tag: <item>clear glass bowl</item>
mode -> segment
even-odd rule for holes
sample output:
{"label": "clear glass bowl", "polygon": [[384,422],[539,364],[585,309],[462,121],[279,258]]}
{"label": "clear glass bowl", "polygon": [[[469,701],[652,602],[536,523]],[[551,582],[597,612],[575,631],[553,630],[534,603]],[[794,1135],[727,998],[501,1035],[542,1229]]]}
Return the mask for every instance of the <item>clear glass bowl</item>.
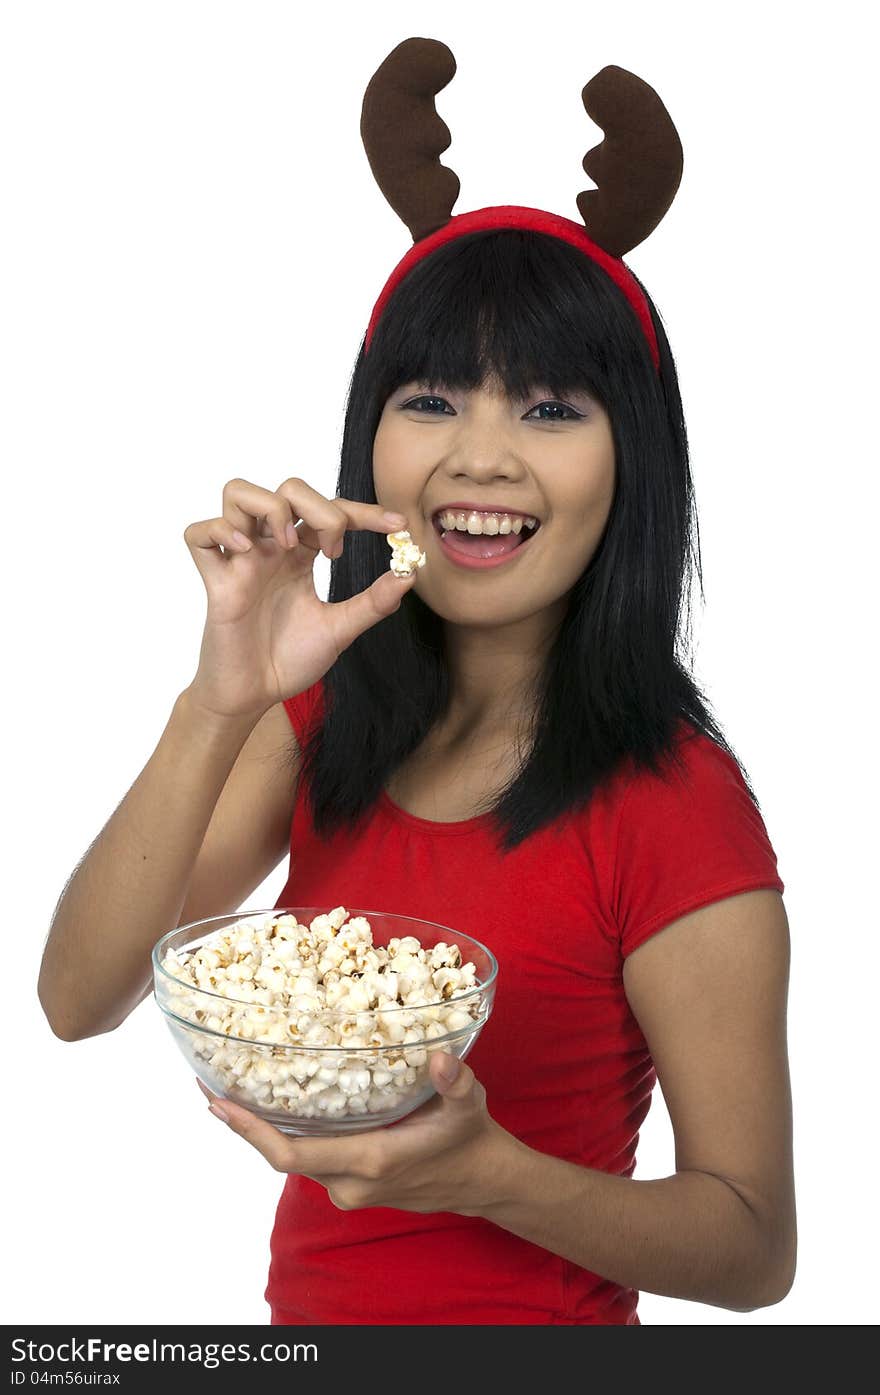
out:
{"label": "clear glass bowl", "polygon": [[[303,1015],[298,1009],[237,998],[192,985],[169,972],[162,962],[172,948],[178,955],[201,948],[231,926],[245,924],[255,929],[287,915],[306,927],[319,915],[329,914],[330,907],[283,907],[218,916],[178,927],[159,939],[152,952],[154,996],[173,1036],[192,1069],[213,1093],[239,1103],[290,1135],[352,1134],[392,1123],[419,1107],[435,1093],[428,1072],[428,1057],[437,1049],[466,1058],[492,1010],[498,967],[493,954],[482,943],[452,928],[412,917],[347,907],[347,921],[362,916],[370,922],[374,947],[387,946],[393,938],[415,937],[427,951],[442,943],[459,948],[462,964],[475,964],[475,985],[420,1007],[371,1008],[361,1012],[342,1012],[329,1008],[310,1015],[310,1021],[328,1028],[334,1042],[348,1035],[361,1045],[307,1045],[302,1042]],[[403,1037],[438,1031],[442,1033],[417,1042]],[[454,1008],[451,1028],[445,1021]]]}

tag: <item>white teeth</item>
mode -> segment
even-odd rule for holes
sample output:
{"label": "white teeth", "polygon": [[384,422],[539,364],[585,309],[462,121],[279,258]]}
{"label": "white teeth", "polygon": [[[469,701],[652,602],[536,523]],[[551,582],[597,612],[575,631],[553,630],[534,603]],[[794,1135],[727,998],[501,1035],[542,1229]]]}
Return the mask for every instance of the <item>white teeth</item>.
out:
{"label": "white teeth", "polygon": [[[467,518],[467,531],[471,534],[494,534],[512,531],[518,534],[523,526],[523,520],[520,516],[496,515],[482,515],[473,511]],[[503,526],[507,521],[508,527]]]}
{"label": "white teeth", "polygon": [[459,511],[448,509],[440,512],[437,516],[437,520],[444,531],[453,529],[475,535],[519,534],[524,528],[530,532],[536,528],[538,520],[532,516],[511,515],[498,512]]}

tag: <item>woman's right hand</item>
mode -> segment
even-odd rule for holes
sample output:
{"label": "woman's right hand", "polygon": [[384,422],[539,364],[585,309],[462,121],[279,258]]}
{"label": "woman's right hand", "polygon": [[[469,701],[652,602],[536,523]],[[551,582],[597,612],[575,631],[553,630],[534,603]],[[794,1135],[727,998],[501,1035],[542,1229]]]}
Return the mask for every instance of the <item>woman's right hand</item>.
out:
{"label": "woman's right hand", "polygon": [[[358,635],[396,610],[416,577],[398,578],[388,569],[362,592],[336,604],[320,600],[314,587],[313,564],[319,550],[329,557],[340,556],[348,529],[368,529],[384,535],[407,527],[401,514],[387,515],[382,506],[339,498],[329,500],[301,479],[289,478],[274,492],[239,478],[224,485],[222,517],[190,524],[183,535],[208,593],[208,608],[197,673],[188,690],[200,705],[218,716],[260,716],[272,706],[307,689],[321,678]],[[235,540],[236,529],[251,545]]]}

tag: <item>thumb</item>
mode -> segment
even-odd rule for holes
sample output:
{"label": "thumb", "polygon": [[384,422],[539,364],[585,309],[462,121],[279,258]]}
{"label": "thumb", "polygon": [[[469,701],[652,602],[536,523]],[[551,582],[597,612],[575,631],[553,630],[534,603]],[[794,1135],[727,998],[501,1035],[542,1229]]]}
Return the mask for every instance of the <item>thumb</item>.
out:
{"label": "thumb", "polygon": [[332,603],[329,613],[332,620],[337,647],[340,652],[369,627],[392,614],[398,609],[405,594],[413,587],[416,574],[415,568],[410,575],[400,578],[390,571],[384,572],[365,590],[345,600]]}
{"label": "thumb", "polygon": [[470,1096],[475,1080],[472,1070],[459,1058],[447,1052],[435,1052],[431,1060],[430,1071],[432,1082],[438,1094],[453,1101],[462,1101]]}

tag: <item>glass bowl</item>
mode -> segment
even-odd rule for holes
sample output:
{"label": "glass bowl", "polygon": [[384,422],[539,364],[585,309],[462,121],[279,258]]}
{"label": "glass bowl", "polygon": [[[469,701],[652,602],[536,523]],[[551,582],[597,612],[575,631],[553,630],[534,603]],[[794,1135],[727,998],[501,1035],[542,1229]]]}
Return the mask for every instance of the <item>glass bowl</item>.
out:
{"label": "glass bowl", "polygon": [[397,914],[348,908],[339,935],[356,917],[365,917],[371,928],[373,946],[388,948],[392,940],[411,936],[442,962],[451,957],[438,946],[458,947],[461,965],[474,964],[474,985],[461,987],[445,982],[439,990],[430,977],[420,996],[431,1000],[419,1005],[374,1006],[357,1011],[305,1010],[302,1001],[249,982],[248,990],[227,981],[224,992],[190,983],[164,964],[173,950],[172,967],[199,949],[207,950],[231,926],[253,931],[267,930],[281,918],[292,918],[275,927],[292,946],[285,950],[294,960],[287,973],[297,973],[296,925],[310,927],[314,918],[334,914],[325,907],[281,907],[212,917],[175,928],[160,939],[152,951],[154,997],[175,1040],[193,1070],[212,1092],[240,1104],[286,1133],[297,1135],[352,1134],[393,1123],[419,1107],[435,1093],[428,1072],[429,1055],[440,1049],[465,1059],[492,1011],[498,967],[491,950],[472,937],[436,923]]}

